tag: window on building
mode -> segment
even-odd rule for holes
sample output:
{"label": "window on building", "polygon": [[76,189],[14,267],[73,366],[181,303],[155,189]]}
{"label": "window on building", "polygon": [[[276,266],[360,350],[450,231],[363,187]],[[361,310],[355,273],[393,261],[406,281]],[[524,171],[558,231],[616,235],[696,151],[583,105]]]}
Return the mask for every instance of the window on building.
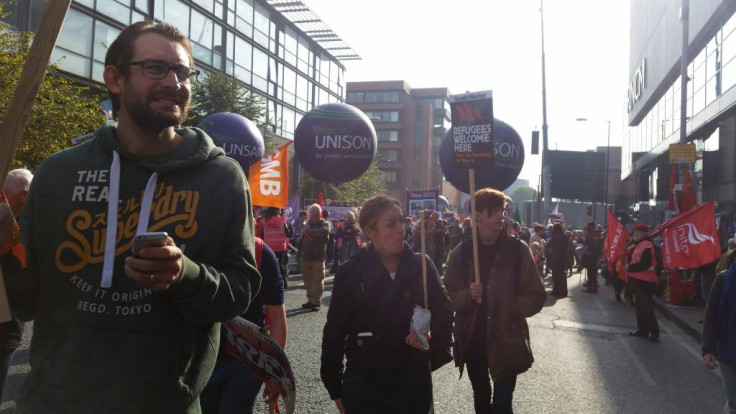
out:
{"label": "window on building", "polygon": [[92,77],[95,81],[102,82],[104,81],[103,76],[105,55],[109,46],[117,37],[121,31],[98,20],[95,23],[95,28],[93,52],[93,62]]}
{"label": "window on building", "polygon": [[164,7],[164,20],[169,22],[176,26],[184,35],[189,36],[189,7],[180,1],[178,0],[165,0]]}
{"label": "window on building", "polygon": [[309,109],[310,87],[310,82],[304,76],[297,74],[296,77],[296,95],[297,101],[296,105],[300,110],[306,111]]}
{"label": "window on building", "polygon": [[55,47],[51,56],[51,61],[59,64],[60,69],[80,76],[87,77],[91,77],[91,61],[93,46],[92,41],[93,37],[93,24],[94,22],[92,18],[73,9],[70,9],[64,22]]}
{"label": "window on building", "polygon": [[296,84],[296,73],[291,69],[285,66],[283,70],[284,76],[282,85],[283,87],[283,100],[288,104],[292,105],[296,105],[296,95],[297,91]]}
{"label": "window on building", "polygon": [[346,102],[352,104],[357,104],[364,103],[364,93],[362,92],[348,92],[346,98]]}
{"label": "window on building", "polygon": [[192,49],[192,53],[195,59],[199,60],[209,65],[212,65],[213,32],[213,20],[205,16],[201,13],[195,10],[191,10],[191,24],[190,37]]}
{"label": "window on building", "polygon": [[268,55],[257,47],[253,47],[253,75],[252,86],[264,92],[268,92],[268,87],[267,83],[268,75]]}
{"label": "window on building", "polygon": [[399,142],[400,138],[400,130],[376,130],[377,134],[378,142]]}
{"label": "window on building", "polygon": [[365,112],[369,119],[378,122],[400,122],[401,118],[400,111],[367,111]]}
{"label": "window on building", "polygon": [[253,37],[256,42],[266,48],[269,48],[270,22],[270,15],[267,9],[259,3],[256,3],[253,27],[254,25],[254,32]]}
{"label": "window on building", "polygon": [[235,37],[234,47],[235,67],[235,74],[239,79],[247,84],[251,84],[251,72],[253,64],[253,46],[245,40],[239,37]]}
{"label": "window on building", "polygon": [[401,162],[401,151],[398,149],[379,149],[377,155],[377,160],[383,162]]}
{"label": "window on building", "polygon": [[[212,13],[214,4],[213,0],[192,0],[194,3],[200,6],[209,12]],[[142,0],[138,0],[136,1],[140,1]]]}
{"label": "window on building", "polygon": [[253,15],[254,13],[253,0],[237,0],[236,4],[235,19],[235,28],[242,33],[249,37],[253,37]]}
{"label": "window on building", "polygon": [[389,188],[394,189],[401,188],[401,170],[383,170],[385,182]]}
{"label": "window on building", "polygon": [[130,25],[130,0],[125,1],[111,0],[97,0],[96,9],[101,13],[126,25]]}

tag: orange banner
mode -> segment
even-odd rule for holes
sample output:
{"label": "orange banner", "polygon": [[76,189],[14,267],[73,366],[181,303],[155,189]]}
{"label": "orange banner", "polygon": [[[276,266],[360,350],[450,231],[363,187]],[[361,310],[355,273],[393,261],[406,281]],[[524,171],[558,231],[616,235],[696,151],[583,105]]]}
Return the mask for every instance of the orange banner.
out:
{"label": "orange banner", "polygon": [[289,181],[288,162],[288,154],[287,147],[292,143],[290,142],[278,148],[275,152],[250,166],[249,171],[249,182],[252,198],[252,202],[253,206],[284,208],[288,208],[288,185]]}

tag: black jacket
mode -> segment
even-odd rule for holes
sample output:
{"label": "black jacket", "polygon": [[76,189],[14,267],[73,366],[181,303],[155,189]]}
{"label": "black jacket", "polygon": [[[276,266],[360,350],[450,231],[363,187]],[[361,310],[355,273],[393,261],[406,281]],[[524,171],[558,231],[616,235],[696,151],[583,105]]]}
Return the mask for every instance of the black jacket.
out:
{"label": "black jacket", "polygon": [[[431,259],[426,258],[429,308],[432,313],[430,351],[423,352],[406,345],[405,340],[409,332],[414,306],[423,304],[422,271],[420,255],[412,252],[406,243],[394,282],[372,248],[362,249],[339,268],[335,281],[332,297],[323,334],[321,365],[321,378],[332,399],[342,398],[342,377],[345,370],[379,386],[401,384],[430,376],[428,361],[431,355],[433,371],[451,360],[450,347],[452,323],[452,312],[449,299]],[[343,358],[347,360],[344,369]]]}

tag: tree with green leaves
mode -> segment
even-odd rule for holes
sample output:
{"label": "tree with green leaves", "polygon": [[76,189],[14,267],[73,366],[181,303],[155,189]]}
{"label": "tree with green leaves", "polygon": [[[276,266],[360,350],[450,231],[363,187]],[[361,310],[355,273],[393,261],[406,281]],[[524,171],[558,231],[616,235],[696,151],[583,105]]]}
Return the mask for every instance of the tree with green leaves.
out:
{"label": "tree with green leaves", "polygon": [[[209,115],[220,112],[229,112],[241,115],[251,120],[259,127],[269,128],[270,124],[266,118],[266,112],[265,99],[251,90],[241,81],[237,77],[233,77],[221,72],[212,72],[206,77],[200,77],[200,80],[192,85],[191,106],[186,124],[190,126],[196,126]],[[265,154],[271,154],[276,148],[276,144],[264,136]]]}
{"label": "tree with green leaves", "polygon": [[376,162],[373,162],[369,168],[363,175],[356,179],[342,184],[334,184],[322,182],[315,179],[307,174],[303,177],[300,189],[300,194],[303,199],[315,199],[321,191],[325,200],[330,199],[340,203],[351,204],[360,204],[374,195],[385,194],[387,190],[384,173],[378,167]]}
{"label": "tree with green leaves", "polygon": [[[40,86],[30,118],[10,168],[27,168],[33,171],[45,157],[71,146],[71,138],[94,131],[105,121],[105,116],[98,102],[107,96],[102,88],[82,86],[65,77],[58,75],[58,66],[53,64],[48,67]],[[27,56],[29,52],[33,33],[13,30],[7,25],[0,21],[0,88],[0,119],[4,118],[11,101],[15,87],[18,83]]]}

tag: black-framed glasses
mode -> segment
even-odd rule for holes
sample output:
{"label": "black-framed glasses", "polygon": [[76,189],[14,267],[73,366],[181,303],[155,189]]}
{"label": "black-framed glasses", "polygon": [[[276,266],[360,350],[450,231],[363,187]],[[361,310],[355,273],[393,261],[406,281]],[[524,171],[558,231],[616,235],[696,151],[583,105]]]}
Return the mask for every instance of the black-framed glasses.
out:
{"label": "black-framed glasses", "polygon": [[173,66],[169,65],[165,62],[158,60],[145,60],[141,61],[132,61],[121,63],[120,66],[140,65],[142,69],[143,74],[147,77],[158,80],[164,79],[170,71],[174,72],[178,81],[184,83],[196,82],[200,71],[183,65],[177,65]]}

